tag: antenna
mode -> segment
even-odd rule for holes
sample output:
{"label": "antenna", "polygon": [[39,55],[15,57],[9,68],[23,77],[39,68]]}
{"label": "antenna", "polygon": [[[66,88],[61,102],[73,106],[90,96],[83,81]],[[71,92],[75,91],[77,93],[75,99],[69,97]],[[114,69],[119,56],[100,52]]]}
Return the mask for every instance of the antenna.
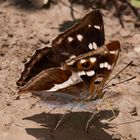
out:
{"label": "antenna", "polygon": [[124,83],[128,81],[132,80],[136,78],[136,76],[129,78],[125,80],[121,81],[117,83],[112,84],[103,88],[104,89],[114,86],[118,85],[119,84]]}
{"label": "antenna", "polygon": [[113,77],[104,85],[104,87],[108,84],[114,79],[121,73],[134,62],[132,61],[129,63],[121,70]]}

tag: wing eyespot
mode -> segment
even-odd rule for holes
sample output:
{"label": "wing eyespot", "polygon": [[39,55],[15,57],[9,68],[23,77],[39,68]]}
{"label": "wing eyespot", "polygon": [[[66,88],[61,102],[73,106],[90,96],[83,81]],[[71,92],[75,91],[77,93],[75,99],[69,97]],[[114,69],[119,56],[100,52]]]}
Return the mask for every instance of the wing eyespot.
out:
{"label": "wing eyespot", "polygon": [[89,70],[92,66],[91,62],[86,60],[84,63],[84,60],[82,64],[80,60],[80,63],[79,61],[77,65],[78,69],[87,70]]}
{"label": "wing eyespot", "polygon": [[84,68],[89,68],[90,67],[90,63],[88,61],[82,64],[83,69]]}

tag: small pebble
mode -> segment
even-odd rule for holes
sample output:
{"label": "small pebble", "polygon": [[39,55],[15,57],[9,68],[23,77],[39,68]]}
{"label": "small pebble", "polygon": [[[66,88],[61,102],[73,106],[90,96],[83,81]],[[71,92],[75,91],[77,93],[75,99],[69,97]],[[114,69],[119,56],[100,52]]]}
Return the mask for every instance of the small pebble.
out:
{"label": "small pebble", "polygon": [[0,52],[0,56],[4,57],[3,56],[6,54],[1,52]]}
{"label": "small pebble", "polygon": [[132,106],[128,109],[131,109],[129,111],[132,116],[136,116],[137,114],[137,110],[135,105],[133,106]]}
{"label": "small pebble", "polygon": [[134,26],[137,28],[139,28],[140,26],[140,21],[136,21],[138,22],[135,22]]}
{"label": "small pebble", "polygon": [[128,140],[138,140],[132,136],[132,134],[130,134],[128,138]]}
{"label": "small pebble", "polygon": [[140,53],[140,45],[136,45],[138,46],[135,46],[134,50],[136,53]]}
{"label": "small pebble", "polygon": [[7,130],[5,129],[9,129],[13,122],[14,122],[12,117],[8,114],[4,113],[0,113],[0,119],[1,121],[0,126],[1,128]]}
{"label": "small pebble", "polygon": [[29,0],[35,8],[41,8],[42,7],[48,3],[48,0]]}
{"label": "small pebble", "polygon": [[6,105],[9,106],[11,105],[11,102],[6,102]]}
{"label": "small pebble", "polygon": [[22,61],[22,63],[26,63],[27,61],[27,59],[25,57]]}
{"label": "small pebble", "polygon": [[49,41],[47,37],[43,36],[42,35],[39,39],[39,41],[45,44],[49,44]]}
{"label": "small pebble", "polygon": [[126,99],[126,97],[124,101],[124,99],[121,100],[123,101],[119,103],[119,110],[123,112],[126,112],[132,115],[132,116],[137,115],[137,110],[136,106],[133,102],[132,103],[130,99]]}
{"label": "small pebble", "polygon": [[121,29],[120,34],[122,37],[126,37],[131,36],[131,32],[130,31],[122,30]]}
{"label": "small pebble", "polygon": [[121,140],[121,135],[119,134],[113,134],[112,136],[112,140]]}
{"label": "small pebble", "polygon": [[16,95],[11,98],[13,100],[19,100],[20,99],[20,95]]}
{"label": "small pebble", "polygon": [[131,39],[133,39],[131,40],[135,42],[135,44],[139,44],[140,33],[137,33],[133,35]]}

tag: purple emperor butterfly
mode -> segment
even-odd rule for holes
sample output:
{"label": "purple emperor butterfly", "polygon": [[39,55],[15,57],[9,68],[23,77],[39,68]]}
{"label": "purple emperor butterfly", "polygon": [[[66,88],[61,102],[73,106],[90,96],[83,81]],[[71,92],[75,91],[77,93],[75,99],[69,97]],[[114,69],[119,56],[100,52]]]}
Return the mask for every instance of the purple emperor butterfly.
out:
{"label": "purple emperor butterfly", "polygon": [[20,79],[17,81],[17,85],[20,86],[20,92],[36,92],[41,93],[42,91],[48,93],[52,93],[57,92],[61,94],[71,95],[75,98],[82,99],[94,99],[98,98],[101,93],[103,87],[108,78],[112,71],[116,63],[119,54],[120,44],[118,41],[114,41],[104,46],[105,39],[104,34],[104,29],[102,15],[98,10],[94,10],[83,17],[81,21],[67,30],[63,33],[57,36],[52,42],[52,47],[47,49],[47,47],[40,49],[36,50],[36,51],[29,61],[25,64],[25,68],[21,75]]}

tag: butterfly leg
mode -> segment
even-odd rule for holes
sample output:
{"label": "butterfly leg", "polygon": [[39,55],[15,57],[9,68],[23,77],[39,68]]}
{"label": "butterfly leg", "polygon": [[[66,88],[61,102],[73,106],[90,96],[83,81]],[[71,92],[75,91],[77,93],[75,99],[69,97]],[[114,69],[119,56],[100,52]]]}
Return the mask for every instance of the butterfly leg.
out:
{"label": "butterfly leg", "polygon": [[72,112],[70,111],[74,108],[72,107],[71,109],[66,111],[61,117],[58,121],[54,129],[55,130],[59,127],[62,122],[62,121],[66,115],[67,114]]}
{"label": "butterfly leg", "polygon": [[109,121],[110,121],[116,118],[117,117],[115,111],[112,106],[110,101],[108,99],[106,102],[107,106],[111,109],[113,115],[114,116],[110,118]]}
{"label": "butterfly leg", "polygon": [[89,118],[87,122],[85,127],[85,131],[88,132],[88,129],[90,124],[94,117],[97,113],[95,110],[94,114],[93,112],[90,118]]}
{"label": "butterfly leg", "polygon": [[59,127],[62,121],[66,115],[66,112],[65,112],[58,121],[54,129],[55,130]]}

